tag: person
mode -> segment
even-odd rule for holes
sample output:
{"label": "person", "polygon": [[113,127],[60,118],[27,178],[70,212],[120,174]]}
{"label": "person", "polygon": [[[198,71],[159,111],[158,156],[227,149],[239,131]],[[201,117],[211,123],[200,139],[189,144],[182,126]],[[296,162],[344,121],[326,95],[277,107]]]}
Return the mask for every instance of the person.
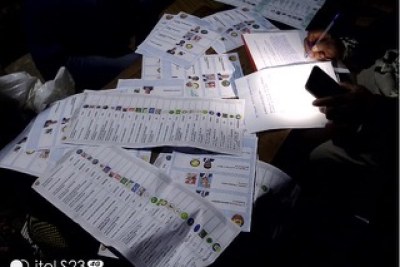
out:
{"label": "person", "polygon": [[45,80],[53,79],[59,68],[64,65],[75,80],[75,86],[78,91],[85,89],[100,89],[141,56],[133,52],[134,47],[133,38],[138,45],[144,39],[158,21],[160,12],[172,1],[146,0],[24,0],[24,24],[29,51],[36,66]]}
{"label": "person", "polygon": [[[352,168],[363,169],[369,174],[376,171],[388,172],[388,170],[395,171],[397,151],[398,119],[398,93],[399,87],[398,70],[399,54],[397,42],[390,42],[387,37],[379,39],[379,45],[375,46],[375,52],[366,53],[361,60],[356,60],[361,57],[357,49],[365,50],[364,43],[372,43],[369,33],[365,40],[353,41],[352,44],[359,44],[359,47],[352,47],[353,55],[349,53],[349,45],[328,34],[316,45],[312,45],[321,37],[322,31],[318,30],[309,32],[305,40],[305,50],[311,58],[319,60],[341,60],[354,75],[353,79],[354,83],[344,82],[340,85],[346,89],[346,93],[314,100],[313,105],[320,108],[328,120],[327,127],[333,135],[331,139],[315,148],[310,155],[310,162],[318,168],[323,167],[323,173],[329,172],[328,166],[334,172],[340,171],[339,165],[345,164],[347,170]],[[383,25],[398,25],[394,17],[389,16],[382,22],[378,22],[379,26],[372,26],[372,29],[382,29]],[[375,57],[373,61],[370,56]]]}
{"label": "person", "polygon": [[341,63],[351,71],[350,77],[345,77],[347,82],[340,85],[349,93],[341,95],[317,99],[312,103],[328,117],[328,123],[324,129],[298,129],[293,130],[271,163],[284,171],[301,185],[301,192],[293,210],[287,211],[279,225],[282,230],[276,239],[269,241],[267,228],[276,211],[282,212],[282,207],[273,202],[267,195],[259,199],[253,212],[251,233],[241,233],[238,237],[212,266],[245,266],[251,264],[253,260],[274,267],[298,266],[311,267],[397,266],[397,222],[398,138],[398,31],[397,14],[364,28],[356,29],[347,24],[342,27],[343,31],[334,31],[327,35],[316,47],[312,46],[324,31],[318,29],[310,30],[305,40],[305,51],[312,58],[318,60],[330,60],[334,63]]}
{"label": "person", "polygon": [[320,109],[325,115],[328,121],[324,130],[324,141],[311,148],[308,158],[300,168],[289,172],[302,187],[302,194],[298,201],[298,213],[294,220],[296,236],[295,247],[306,266],[392,266],[396,259],[398,210],[397,206],[398,186],[398,119],[399,61],[398,38],[398,15],[396,12],[375,22],[366,29],[361,29],[352,36],[338,37],[338,33],[327,34],[321,38],[323,31],[318,29],[309,31],[304,43],[305,51],[311,58],[322,61],[329,60],[346,66],[351,72],[350,77],[339,84],[347,91],[341,94],[315,99],[312,104]]}

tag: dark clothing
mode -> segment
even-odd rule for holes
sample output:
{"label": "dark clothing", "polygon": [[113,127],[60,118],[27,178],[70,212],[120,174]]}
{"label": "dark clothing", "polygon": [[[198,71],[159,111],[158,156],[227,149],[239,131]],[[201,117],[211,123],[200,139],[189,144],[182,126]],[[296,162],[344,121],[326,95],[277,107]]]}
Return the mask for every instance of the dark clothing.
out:
{"label": "dark clothing", "polygon": [[[369,27],[359,28],[357,32],[354,27],[348,26],[335,28],[344,31],[335,33],[344,37],[345,45],[349,49],[343,62],[351,71],[357,84],[363,86],[376,96],[376,102],[361,116],[363,125],[355,131],[336,131],[334,135],[322,135],[328,133],[325,129],[294,129],[274,162],[302,186],[302,193],[297,204],[297,213],[293,220],[293,234],[284,245],[291,244],[290,250],[295,252],[296,266],[398,266],[398,220],[399,134],[398,127],[399,101],[398,96],[399,82],[398,75],[399,71],[398,62],[399,58],[398,45],[398,11],[378,20]],[[312,136],[312,141],[306,138]]]}

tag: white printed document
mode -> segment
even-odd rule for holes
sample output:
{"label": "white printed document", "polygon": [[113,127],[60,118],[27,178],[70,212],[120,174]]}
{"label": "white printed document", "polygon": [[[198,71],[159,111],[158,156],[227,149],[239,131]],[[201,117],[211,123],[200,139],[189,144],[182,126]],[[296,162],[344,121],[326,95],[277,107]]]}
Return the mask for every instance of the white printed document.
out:
{"label": "white printed document", "polygon": [[142,79],[184,79],[184,97],[192,97],[196,98],[200,97],[209,98],[232,98],[237,96],[234,80],[243,76],[243,72],[240,63],[239,55],[236,53],[230,53],[226,54],[221,54],[203,55],[187,70],[177,65],[164,60],[146,56],[143,56],[142,65]]}
{"label": "white printed document", "polygon": [[202,19],[209,22],[217,28],[217,32],[221,34],[220,39],[211,46],[218,53],[225,53],[243,45],[242,34],[247,33],[263,32],[268,31],[279,30],[279,29],[258,13],[247,8],[236,8],[215,13]]}
{"label": "white printed document", "polygon": [[306,56],[303,41],[306,36],[306,32],[297,30],[285,30],[281,31],[259,33],[243,34],[243,39],[245,43],[246,51],[253,65],[254,69],[258,70],[269,67],[284,65],[304,63],[314,61],[316,61]]}
{"label": "white printed document", "polygon": [[34,149],[27,149],[27,142],[29,134],[33,124],[33,120],[15,139],[4,147],[0,152],[0,167],[17,171],[31,175],[38,176],[44,173],[52,159],[54,160],[54,158],[59,159],[63,154],[63,150],[57,150],[48,148]]}
{"label": "white printed document", "polygon": [[[44,174],[47,169],[55,165],[55,163],[61,159],[73,146],[53,147],[31,149],[27,148],[27,143],[28,137],[34,123],[33,120],[15,139],[4,147],[0,152],[0,168],[3,168],[17,171],[34,176],[40,176]],[[150,150],[127,149],[128,153],[142,159],[147,162],[150,162],[151,152]]]}
{"label": "white printed document", "polygon": [[212,263],[227,247],[239,233],[240,229],[207,201],[180,185],[175,183],[165,174],[153,166],[128,154],[122,149],[114,147],[101,147],[76,148],[66,155],[56,166],[34,182],[32,188],[45,198],[107,247],[113,247],[137,267],[194,266],[206,266]]}
{"label": "white printed document", "polygon": [[241,154],[242,140],[244,132],[244,100],[234,99],[210,99],[176,98],[137,94],[132,94],[113,92],[97,92],[89,91],[84,93],[85,97],[81,106],[73,116],[63,139],[65,143],[94,145],[107,144],[113,144],[128,148],[148,148],[158,146],[168,146],[195,147],[216,152],[232,154]]}
{"label": "white printed document", "polygon": [[216,1],[239,7],[246,7],[255,11],[267,18],[273,20],[280,22],[298,29],[306,29],[307,27],[320,9],[324,4],[326,0],[218,0]]}
{"label": "white printed document", "polygon": [[239,98],[245,99],[245,121],[246,127],[250,133],[259,132],[274,129],[297,128],[320,128],[324,127],[327,121],[324,114],[319,111],[318,107],[313,106],[312,102],[315,98],[304,88],[313,66],[317,65],[336,80],[335,74],[331,62],[319,62],[296,65],[289,65],[263,69],[239,79],[235,80],[238,91]]}
{"label": "white printed document", "polygon": [[168,78],[170,79],[162,79],[158,80],[152,79],[119,79],[116,88],[119,92],[123,92],[133,94],[149,94],[163,96],[184,97],[184,79],[174,79]]}
{"label": "white printed document", "polygon": [[244,150],[242,156],[232,156],[212,154],[188,154],[173,152],[171,157],[169,171],[170,176],[177,182],[189,188],[213,204],[228,218],[240,226],[242,231],[248,232],[250,231],[255,179],[255,174],[257,151],[257,143],[258,139],[254,136],[246,136],[244,139]]}
{"label": "white printed document", "polygon": [[301,30],[305,30],[325,2],[325,0],[261,0],[261,2],[255,6],[255,10],[256,10],[262,15],[269,19],[275,20]]}
{"label": "white printed document", "polygon": [[31,150],[46,149],[57,147],[66,146],[61,140],[73,114],[80,106],[83,100],[83,94],[76,94],[55,102],[49,107],[37,115],[31,128],[27,142],[27,149]]}
{"label": "white printed document", "polygon": [[155,28],[137,48],[136,52],[145,55],[164,59],[187,69],[202,55],[203,55],[220,36],[209,23],[195,16],[182,12],[174,16],[168,15],[162,18],[157,24]]}
{"label": "white printed document", "polygon": [[255,187],[254,202],[260,197],[266,194],[279,194],[284,189],[289,187],[291,183],[294,183],[293,179],[283,171],[272,165],[262,161],[258,160],[256,166],[256,176]]}

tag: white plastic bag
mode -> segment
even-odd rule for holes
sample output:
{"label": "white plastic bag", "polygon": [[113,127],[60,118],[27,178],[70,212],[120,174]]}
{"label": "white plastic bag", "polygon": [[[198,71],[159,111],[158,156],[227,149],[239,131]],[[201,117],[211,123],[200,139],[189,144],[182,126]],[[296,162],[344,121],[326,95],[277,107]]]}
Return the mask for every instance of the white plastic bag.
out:
{"label": "white plastic bag", "polygon": [[58,71],[54,80],[48,81],[40,86],[36,86],[32,88],[29,92],[26,104],[27,104],[27,107],[37,112],[44,110],[48,105],[56,101],[64,98],[75,93],[75,85],[74,81],[72,77],[65,67],[61,67]]}
{"label": "white plastic bag", "polygon": [[37,86],[41,86],[42,85],[41,81],[37,78],[32,76],[26,72],[17,72],[11,74],[5,75],[0,77],[0,94],[7,97],[7,98],[16,100],[21,108],[26,104],[29,93],[31,89]]}
{"label": "white plastic bag", "polygon": [[75,93],[75,83],[72,77],[65,67],[61,67],[58,71],[54,80],[48,81],[43,84],[39,78],[32,76],[25,72],[18,72],[6,75],[0,77],[0,95],[16,100],[21,108],[32,110],[38,113],[46,108],[50,104],[56,101],[64,98]]}

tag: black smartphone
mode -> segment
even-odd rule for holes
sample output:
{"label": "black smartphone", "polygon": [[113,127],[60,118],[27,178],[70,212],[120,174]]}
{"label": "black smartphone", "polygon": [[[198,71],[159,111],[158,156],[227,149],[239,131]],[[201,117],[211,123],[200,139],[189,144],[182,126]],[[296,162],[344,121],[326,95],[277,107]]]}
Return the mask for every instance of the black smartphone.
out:
{"label": "black smartphone", "polygon": [[348,91],[344,88],[343,88],[332,78],[319,67],[318,66],[314,66],[306,83],[305,87],[311,94],[317,98],[319,98],[345,93]]}

